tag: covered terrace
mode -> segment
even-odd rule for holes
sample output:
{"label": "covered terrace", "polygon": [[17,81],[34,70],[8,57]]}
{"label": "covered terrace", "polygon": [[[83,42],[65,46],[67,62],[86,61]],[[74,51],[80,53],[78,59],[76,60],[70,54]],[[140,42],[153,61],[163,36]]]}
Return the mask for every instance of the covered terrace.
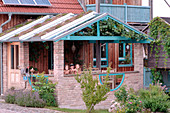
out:
{"label": "covered terrace", "polygon": [[[111,75],[121,75],[115,79],[115,77],[111,77],[111,89],[116,90],[123,82],[125,78],[125,73],[142,73],[140,68],[143,63],[143,52],[143,48],[142,43],[149,43],[152,39],[147,36],[143,33],[134,28],[118,19],[107,13],[103,13],[101,14],[94,12],[89,11],[89,12],[76,15],[71,13],[67,14],[60,14],[56,16],[48,16],[48,15],[34,21],[26,23],[22,25],[18,28],[15,27],[10,30],[5,32],[1,34],[0,40],[3,44],[3,60],[8,59],[7,64],[3,63],[3,67],[6,67],[7,71],[5,76],[9,78],[8,88],[12,86],[17,86],[17,83],[21,82],[22,78],[21,74],[19,70],[25,67],[32,67],[36,70],[34,74],[40,73],[44,71],[47,76],[52,76],[50,77],[55,78],[51,80],[57,81],[62,78],[59,76],[66,77],[70,77],[77,73],[81,74],[84,64],[88,68],[90,64],[93,69],[95,75],[105,76],[106,72],[105,70],[110,64],[112,68]],[[101,82],[102,84],[102,77],[99,77]],[[117,79],[121,77],[121,81]]]}

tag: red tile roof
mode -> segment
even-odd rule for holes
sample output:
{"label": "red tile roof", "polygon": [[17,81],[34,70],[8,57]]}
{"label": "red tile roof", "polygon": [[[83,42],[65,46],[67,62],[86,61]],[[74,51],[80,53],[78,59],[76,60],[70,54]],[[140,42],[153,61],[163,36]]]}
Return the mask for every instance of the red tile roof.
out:
{"label": "red tile roof", "polygon": [[44,13],[42,14],[51,13],[72,13],[77,14],[83,12],[83,10],[81,6],[78,1],[79,0],[48,0],[51,2],[52,6],[50,7],[45,7],[31,6],[33,7],[29,6],[20,6],[4,5],[2,1],[3,0],[0,0],[0,13],[7,13],[9,12],[22,14],[20,13]]}

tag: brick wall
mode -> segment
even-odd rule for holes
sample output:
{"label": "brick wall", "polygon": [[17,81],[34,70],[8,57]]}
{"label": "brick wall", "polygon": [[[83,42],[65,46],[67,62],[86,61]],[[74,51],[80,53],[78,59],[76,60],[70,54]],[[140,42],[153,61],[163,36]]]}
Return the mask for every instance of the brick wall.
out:
{"label": "brick wall", "polygon": [[[54,70],[54,75],[58,82],[57,89],[57,95],[59,107],[64,108],[83,109],[85,109],[85,105],[81,97],[82,92],[79,83],[77,83],[74,77],[64,77],[63,73],[64,65],[64,43],[63,41],[59,41],[54,43],[54,65],[55,63]],[[140,71],[136,73],[126,73],[125,75],[125,79],[123,85],[127,85],[128,88],[133,88],[136,90],[137,90],[143,87],[143,55],[142,44],[135,44],[134,61],[134,67],[135,71]],[[108,109],[112,100],[114,100],[114,92],[110,92],[107,94],[108,96],[107,100],[104,101],[96,105],[96,109]]]}
{"label": "brick wall", "polygon": [[8,73],[7,60],[7,43],[3,43],[3,57],[2,55],[3,59],[3,91],[5,92],[8,88]]}
{"label": "brick wall", "polygon": [[[28,67],[29,65],[29,43],[27,42],[23,42],[25,43],[20,43],[20,54],[19,52],[20,56],[19,55],[20,59],[20,65],[19,63],[20,67],[24,68],[22,67]],[[20,75],[20,83],[19,81],[18,86],[18,88],[16,83],[15,87],[17,89],[24,89],[25,87],[25,81],[23,80],[23,76]]]}
{"label": "brick wall", "polygon": [[2,57],[1,53],[2,47],[2,42],[0,45],[0,95],[1,93],[1,57]]}

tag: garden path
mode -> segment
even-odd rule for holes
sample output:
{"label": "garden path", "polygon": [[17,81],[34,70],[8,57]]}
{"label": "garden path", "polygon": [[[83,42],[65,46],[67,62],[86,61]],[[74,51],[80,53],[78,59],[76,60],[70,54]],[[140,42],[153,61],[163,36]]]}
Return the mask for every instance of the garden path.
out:
{"label": "garden path", "polygon": [[0,113],[64,113],[64,112],[52,110],[44,108],[36,108],[22,107],[15,104],[11,104],[5,103],[5,101],[4,100],[0,98]]}

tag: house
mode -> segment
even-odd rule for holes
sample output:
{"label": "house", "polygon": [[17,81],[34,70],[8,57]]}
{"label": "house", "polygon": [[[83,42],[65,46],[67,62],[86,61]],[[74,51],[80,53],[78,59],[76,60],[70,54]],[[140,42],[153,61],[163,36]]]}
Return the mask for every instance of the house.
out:
{"label": "house", "polygon": [[[160,47],[160,50],[158,50],[158,53],[153,49],[153,52],[151,49],[152,47],[148,45],[144,47],[146,47],[146,50],[148,55],[147,64],[145,65],[146,67],[151,69],[152,68],[156,68],[156,70],[161,72],[163,80],[163,84],[167,86],[168,89],[170,89],[170,56],[165,54],[168,52],[164,51],[164,46],[161,44],[159,47],[155,45],[154,44],[154,48],[158,48]],[[160,18],[162,21],[163,22],[170,26],[170,17],[162,17]],[[149,83],[151,83],[150,75],[151,77],[152,75],[150,71],[149,69],[146,73],[147,73],[149,78],[145,80],[148,82],[147,83],[146,85],[147,87]],[[149,32],[149,25],[143,29],[143,33],[144,32],[147,34],[149,34],[150,30]],[[157,59],[155,53],[158,57],[158,61],[155,60]],[[168,56],[167,57],[167,58],[164,57]]]}
{"label": "house", "polygon": [[[121,87],[121,85],[127,85],[128,88],[133,87],[135,90],[143,88],[143,43],[150,43],[152,39],[129,24],[130,20],[126,19],[124,20],[117,17],[116,15],[107,13],[99,13],[92,11],[83,12],[78,15],[70,12],[63,14],[62,12],[59,14],[54,16],[50,15],[46,15],[33,21],[23,23],[17,27],[16,26],[1,33],[0,40],[3,44],[2,59],[3,86],[2,88],[4,92],[11,88],[22,89],[29,88],[31,85],[30,79],[39,72],[45,72],[45,76],[47,76],[54,82],[58,82],[56,87],[57,91],[57,100],[60,107],[67,108],[84,109],[85,106],[81,98],[81,90],[80,86],[76,81],[74,77],[74,64],[81,74],[84,63],[88,69],[90,63],[93,68],[93,75],[98,78],[101,84],[104,80],[104,76],[106,75],[106,68],[111,64],[112,69],[110,74],[109,81],[111,90],[108,95],[108,99],[96,106],[99,108],[108,108],[111,102],[114,98],[114,91]],[[21,70],[27,67],[32,67],[36,70],[33,75],[29,75],[27,79],[22,75]],[[147,22],[141,18],[137,22]],[[143,10],[141,6],[137,6],[138,10]],[[103,4],[110,6],[116,6],[111,4]],[[87,9],[87,5],[81,6]],[[128,11],[128,5],[123,5],[122,7],[126,6]],[[120,12],[125,12],[121,8]],[[125,14],[128,18],[130,15]],[[125,13],[121,13],[123,17]],[[30,84],[26,84],[26,82],[30,82]]]}
{"label": "house", "polygon": [[[81,6],[77,0],[68,0],[64,1],[58,0],[44,0],[47,2],[43,3],[40,2],[39,5],[35,5],[35,3],[28,3],[22,2],[24,3],[19,3],[18,0],[12,1],[4,0],[0,0],[0,33],[17,25],[25,22],[26,23],[36,19],[37,18],[43,15],[56,15],[60,13],[72,13],[77,14],[83,12],[83,10]],[[0,86],[1,88],[1,91],[0,91],[3,95],[2,87],[1,86],[4,84],[1,82]],[[4,74],[3,73],[0,67],[1,72],[0,75]],[[2,79],[2,75],[0,80],[0,82]],[[0,50],[2,47],[1,45]],[[48,3],[47,4],[47,5],[44,4]],[[1,67],[2,67],[2,65],[0,66]],[[1,54],[0,56],[1,58]]]}

